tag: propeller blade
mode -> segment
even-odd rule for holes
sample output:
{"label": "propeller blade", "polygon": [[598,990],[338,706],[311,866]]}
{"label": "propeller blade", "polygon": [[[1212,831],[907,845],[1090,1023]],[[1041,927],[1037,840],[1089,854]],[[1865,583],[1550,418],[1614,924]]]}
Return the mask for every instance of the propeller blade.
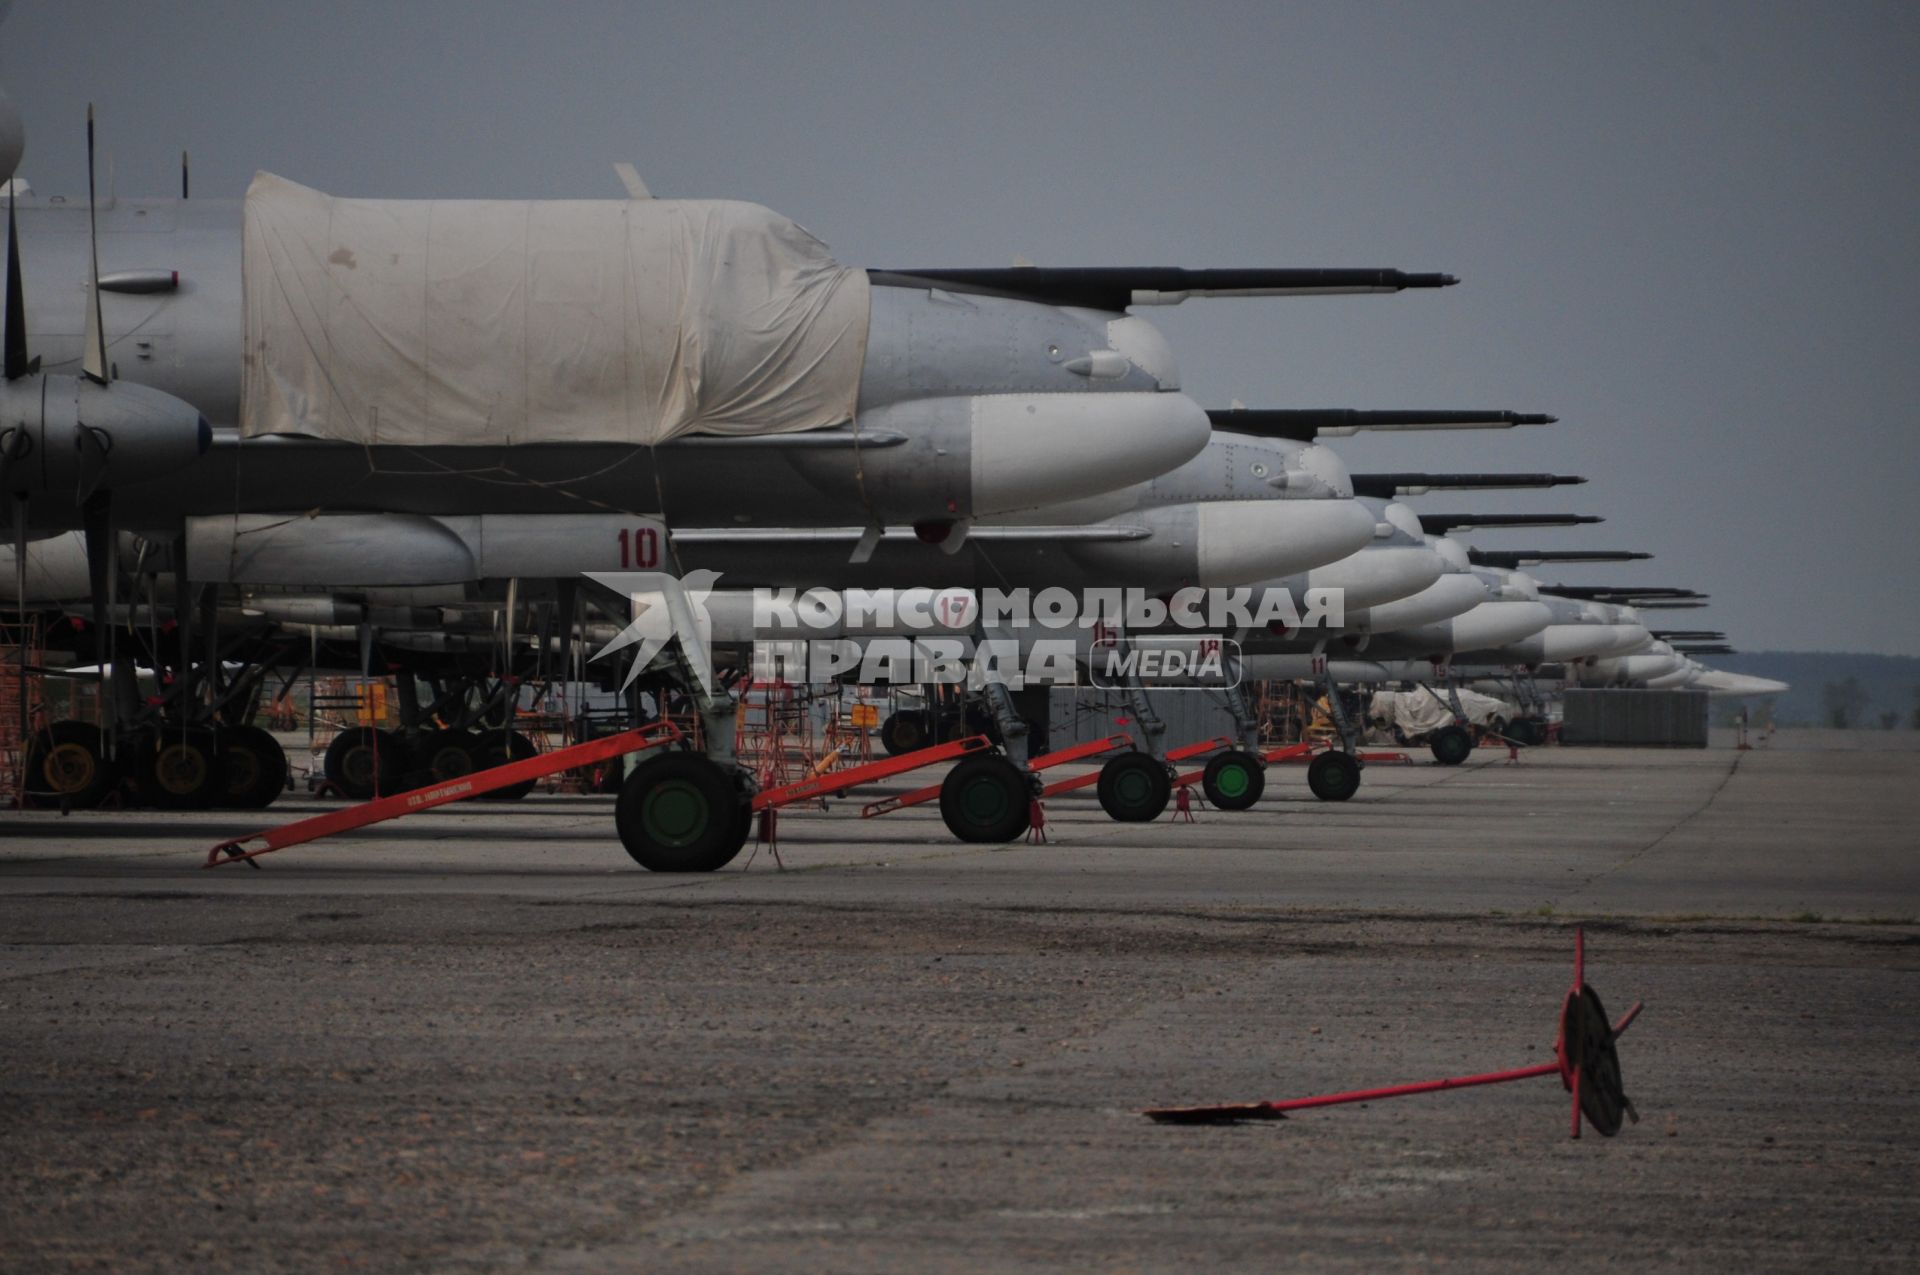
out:
{"label": "propeller blade", "polygon": [[9,381],[17,379],[33,370],[27,351],[27,336],[24,308],[24,287],[22,278],[15,212],[16,194],[10,186],[8,202],[8,226],[5,295],[4,377]]}
{"label": "propeller blade", "polygon": [[19,659],[17,695],[19,713],[18,738],[24,743],[29,737],[29,721],[27,651],[30,644],[27,627],[29,611],[27,600],[28,509],[26,498],[22,495],[13,500],[13,517],[16,595],[19,627]]}
{"label": "propeller blade", "polygon": [[113,598],[113,578],[116,573],[110,498],[109,493],[102,492],[87,501],[82,508],[84,539],[88,570],[96,665],[99,670],[101,690],[100,700],[103,726],[110,725],[113,697],[107,671],[111,662],[110,641],[110,617]]}
{"label": "propeller blade", "polygon": [[95,130],[93,105],[89,103],[87,115],[87,151],[91,272],[85,319],[87,326],[82,368],[85,375],[98,383],[105,384],[109,378],[100,301],[95,182]]}
{"label": "propeller blade", "polygon": [[[24,423],[0,430],[0,490],[7,490],[9,485],[7,479],[14,463],[25,458],[31,450],[31,440]],[[24,510],[26,497],[23,493],[16,497]]]}
{"label": "propeller blade", "polygon": [[25,497],[16,497],[12,502],[16,587],[16,599],[20,609],[23,625],[26,612],[27,588],[26,583],[26,557],[28,549],[28,507]]}
{"label": "propeller blade", "polygon": [[108,456],[112,447],[112,437],[103,430],[80,423],[75,427],[75,445],[79,455],[78,475],[76,491],[76,504],[84,505],[96,494],[107,471]]}
{"label": "propeller blade", "polygon": [[578,589],[576,578],[566,577],[556,581],[556,606],[558,621],[559,645],[556,659],[559,671],[559,679],[564,683],[572,678],[571,656],[577,607]]}

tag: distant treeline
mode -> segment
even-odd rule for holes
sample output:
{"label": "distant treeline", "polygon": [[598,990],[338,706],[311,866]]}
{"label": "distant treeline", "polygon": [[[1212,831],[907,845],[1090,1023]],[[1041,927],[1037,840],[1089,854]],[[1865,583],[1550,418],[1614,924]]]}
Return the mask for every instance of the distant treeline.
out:
{"label": "distant treeline", "polygon": [[[1728,671],[1789,682],[1792,690],[1773,698],[1772,715],[1775,724],[1878,728],[1889,724],[1896,729],[1920,729],[1920,658],[1853,653],[1759,651],[1703,658],[1703,662]],[[1756,712],[1755,721],[1761,720],[1764,713]]]}

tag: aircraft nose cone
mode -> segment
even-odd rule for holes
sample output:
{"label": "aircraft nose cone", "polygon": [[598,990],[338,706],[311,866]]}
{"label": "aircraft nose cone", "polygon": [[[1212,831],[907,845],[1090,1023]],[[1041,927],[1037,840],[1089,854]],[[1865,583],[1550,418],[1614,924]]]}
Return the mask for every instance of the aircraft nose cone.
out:
{"label": "aircraft nose cone", "polygon": [[1309,573],[1309,587],[1342,589],[1348,613],[1412,597],[1439,581],[1445,565],[1443,557],[1424,546],[1382,546],[1365,548]]}
{"label": "aircraft nose cone", "polygon": [[1551,608],[1539,602],[1499,601],[1483,603],[1452,621],[1455,651],[1476,651],[1507,646],[1529,637],[1546,627],[1551,621]]}
{"label": "aircraft nose cone", "polygon": [[1609,654],[1619,648],[1620,636],[1611,625],[1552,624],[1524,643],[1529,647],[1528,656],[1538,662],[1562,662]]}
{"label": "aircraft nose cone", "polygon": [[1219,587],[1247,584],[1310,570],[1351,555],[1373,538],[1374,514],[1352,500],[1261,500],[1208,503],[1198,506],[1198,575],[1201,585]]}
{"label": "aircraft nose cone", "polygon": [[1488,599],[1486,587],[1477,577],[1467,573],[1442,574],[1433,584],[1413,595],[1368,608],[1364,622],[1371,631],[1384,633],[1438,623],[1466,613]]}
{"label": "aircraft nose cone", "polygon": [[976,515],[1004,514],[1094,496],[1155,478],[1199,454],[1212,434],[1206,412],[1182,393],[1109,393],[980,395],[970,400],[972,507]]}
{"label": "aircraft nose cone", "polygon": [[1631,682],[1643,683],[1670,675],[1683,667],[1683,661],[1675,656],[1664,654],[1627,655],[1618,662],[1626,679]]}
{"label": "aircraft nose cone", "polygon": [[1609,654],[1626,654],[1640,649],[1651,643],[1652,639],[1651,633],[1642,625],[1635,623],[1609,625],[1616,635],[1616,644],[1609,649]]}

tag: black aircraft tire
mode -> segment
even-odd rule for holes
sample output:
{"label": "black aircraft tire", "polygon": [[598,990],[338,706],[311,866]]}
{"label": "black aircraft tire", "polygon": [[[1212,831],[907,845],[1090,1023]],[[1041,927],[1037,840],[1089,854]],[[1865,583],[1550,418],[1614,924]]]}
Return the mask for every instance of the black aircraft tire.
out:
{"label": "black aircraft tire", "polygon": [[224,795],[226,789],[221,745],[211,731],[162,729],[157,737],[139,743],[138,786],[144,800],[160,809],[208,809]]}
{"label": "black aircraft tire", "polygon": [[[478,736],[468,736],[474,770],[481,770],[538,756],[540,751],[530,738],[517,731],[509,732],[507,745],[503,749],[500,733],[496,730],[490,730]],[[484,800],[513,801],[521,800],[533,791],[538,779],[528,779],[504,788],[480,795]]]}
{"label": "black aircraft tire", "polygon": [[363,801],[375,796],[375,788],[382,797],[396,792],[406,763],[406,748],[396,735],[369,727],[354,727],[339,733],[328,746],[323,763],[325,777],[350,800]]}
{"label": "black aircraft tire", "polygon": [[1308,786],[1315,797],[1327,801],[1345,801],[1355,794],[1360,784],[1361,769],[1358,760],[1348,753],[1337,751],[1329,751],[1316,756],[1308,767]]}
{"label": "black aircraft tire", "polygon": [[714,865],[716,869],[724,866],[735,858],[743,847],[754,826],[755,815],[751,808],[751,799],[745,793],[736,793],[736,825],[730,841],[730,850]]}
{"label": "black aircraft tire", "polygon": [[255,725],[223,728],[219,737],[224,777],[217,804],[230,809],[262,809],[272,804],[285,789],[289,768],[284,750],[271,734]]}
{"label": "black aircraft tire", "polygon": [[1171,797],[1172,783],[1165,763],[1144,752],[1123,752],[1110,759],[1101,769],[1097,790],[1100,805],[1112,819],[1122,822],[1149,822],[1163,813]]}
{"label": "black aircraft tire", "polygon": [[1464,762],[1472,752],[1474,742],[1471,735],[1463,726],[1449,725],[1434,732],[1429,739],[1429,746],[1437,762],[1442,765],[1455,766]]}
{"label": "black aircraft tire", "polygon": [[1546,726],[1539,718],[1519,718],[1510,723],[1508,734],[1512,740],[1526,746],[1537,746],[1543,744],[1546,738]]}
{"label": "black aircraft tire", "polygon": [[625,779],[615,806],[615,826],[625,850],[641,866],[653,872],[711,872],[723,866],[735,856],[744,842],[749,813],[732,778],[716,762],[693,753],[666,753],[644,763]]}
{"label": "black aircraft tire", "polygon": [[26,754],[23,785],[29,804],[51,808],[63,806],[82,810],[96,806],[118,784],[118,769],[104,753],[100,727],[70,720],[52,723],[34,736]]}
{"label": "black aircraft tire", "polygon": [[898,711],[888,716],[880,726],[880,741],[888,754],[897,756],[926,746],[930,741],[930,732],[926,715],[915,711]]}
{"label": "black aircraft tire", "polygon": [[463,732],[443,729],[432,729],[423,733],[411,748],[412,765],[424,773],[430,783],[441,783],[467,775],[475,769],[475,755],[480,739]]}
{"label": "black aircraft tire", "polygon": [[1218,809],[1232,811],[1247,810],[1258,802],[1264,791],[1265,775],[1263,766],[1257,757],[1243,749],[1229,749],[1211,757],[1203,773],[1202,788],[1209,802]]}
{"label": "black aircraft tire", "polygon": [[1004,757],[990,752],[968,756],[951,769],[941,784],[940,803],[942,818],[949,830],[960,840],[971,843],[1006,843],[1022,835],[1029,827],[1032,790],[1027,774]]}

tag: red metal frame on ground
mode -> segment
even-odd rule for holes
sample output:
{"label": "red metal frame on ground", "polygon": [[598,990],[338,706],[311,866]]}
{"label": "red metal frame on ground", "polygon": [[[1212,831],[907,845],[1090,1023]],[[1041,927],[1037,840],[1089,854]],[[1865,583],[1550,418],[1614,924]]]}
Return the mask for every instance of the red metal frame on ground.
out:
{"label": "red metal frame on ground", "polygon": [[813,777],[757,793],[752,800],[752,811],[776,809],[796,802],[827,796],[863,784],[921,768],[925,766],[989,750],[994,746],[985,736],[976,735]]}
{"label": "red metal frame on ground", "polygon": [[[1133,746],[1130,734],[1118,733],[1099,740],[1089,741],[1047,754],[1029,763],[1029,772],[1036,772],[1103,753]],[[931,801],[940,795],[941,784],[927,786],[903,795],[885,798],[868,804],[861,812],[861,818],[870,818]]]}
{"label": "red metal frame on ground", "polygon": [[[251,860],[274,851],[459,801],[546,775],[682,740],[683,732],[669,722],[657,723],[475,772],[468,775],[301,820],[286,825],[217,844],[210,850],[204,867]],[[246,851],[241,848],[257,841],[260,847]]]}
{"label": "red metal frame on ground", "polygon": [[[1150,1109],[1144,1114],[1163,1123],[1213,1123],[1250,1119],[1261,1120],[1284,1119],[1289,1111],[1365,1102],[1395,1097],[1557,1075],[1572,1097],[1571,1137],[1580,1138],[1582,1112],[1580,1098],[1582,1073],[1579,1061],[1568,1057],[1566,1015],[1564,1004],[1554,1047],[1555,1061],[1523,1067],[1470,1075],[1277,1101],[1192,1107]],[[1584,976],[1584,929],[1575,929],[1574,974],[1567,1002],[1577,999],[1586,987]],[[1637,1001],[1611,1027],[1616,1038],[1630,1026],[1644,1007]]]}
{"label": "red metal frame on ground", "polygon": [[[1269,763],[1306,763],[1321,751],[1332,751],[1330,747],[1317,743],[1304,742],[1271,748],[1261,754],[1263,760]],[[1360,752],[1354,756],[1363,763],[1412,763],[1414,759],[1409,753],[1397,751],[1384,751]]]}
{"label": "red metal frame on ground", "polygon": [[[1170,762],[1184,761],[1193,757],[1232,746],[1232,740],[1223,736],[1182,746],[1167,752],[1164,759]],[[1101,772],[1096,770],[1087,774],[1060,781],[1045,787],[1042,792],[1043,798],[1097,784]]]}

